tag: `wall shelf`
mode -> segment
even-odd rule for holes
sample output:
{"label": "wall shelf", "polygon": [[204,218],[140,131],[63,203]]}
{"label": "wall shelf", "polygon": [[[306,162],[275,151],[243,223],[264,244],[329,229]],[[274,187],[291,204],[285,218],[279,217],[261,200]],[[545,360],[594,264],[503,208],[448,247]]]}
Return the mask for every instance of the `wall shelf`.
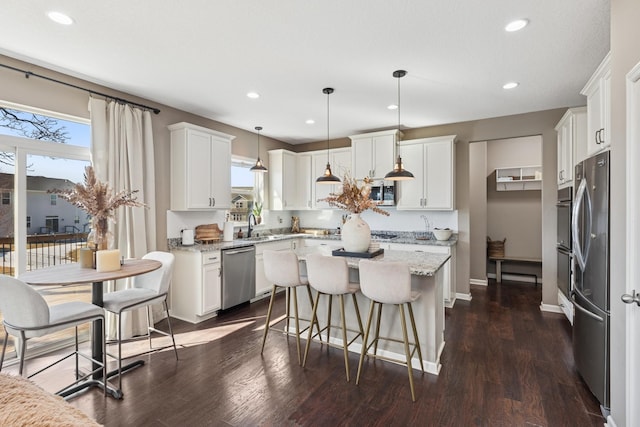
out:
{"label": "wall shelf", "polygon": [[496,191],[511,191],[534,190],[541,190],[542,186],[542,165],[537,165],[535,166],[510,167],[498,168],[495,170],[496,180]]}

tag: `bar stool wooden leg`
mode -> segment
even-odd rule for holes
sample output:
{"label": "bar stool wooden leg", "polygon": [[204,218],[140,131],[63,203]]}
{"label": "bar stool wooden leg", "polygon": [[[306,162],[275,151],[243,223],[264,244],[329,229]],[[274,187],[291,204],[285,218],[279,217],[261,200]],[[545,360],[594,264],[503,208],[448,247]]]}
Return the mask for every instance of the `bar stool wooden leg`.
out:
{"label": "bar stool wooden leg", "polygon": [[363,325],[358,305],[356,295],[352,293],[352,297],[354,305],[356,312],[357,321],[358,321],[359,330],[361,338],[364,338],[364,332]]}
{"label": "bar stool wooden leg", "polygon": [[[315,321],[316,322],[311,321],[309,326],[311,330],[314,323],[316,327],[318,332],[318,337],[321,342],[322,342],[321,331],[317,317]],[[307,293],[308,291],[309,301],[312,307],[313,305],[313,298],[311,290],[311,287],[308,285],[306,285]]]}
{"label": "bar stool wooden leg", "polygon": [[413,331],[416,349],[418,354],[419,359],[422,372],[424,372],[424,370],[422,354],[420,345],[417,332],[414,316],[411,303],[407,303],[411,324]]}
{"label": "bar stool wooden leg", "polygon": [[296,287],[292,287],[293,295],[293,300],[295,317],[296,337],[296,343],[298,358],[299,365],[303,364],[302,363],[302,356],[300,340],[300,335],[299,316],[297,298],[297,291]]}
{"label": "bar stool wooden leg", "polygon": [[397,304],[400,312],[401,323],[403,335],[407,366],[411,391],[412,401],[415,402],[415,396],[413,378],[412,372],[411,355],[409,348],[408,335],[406,326],[406,322],[403,304]]}
{"label": "bar stool wooden leg", "polygon": [[328,313],[327,328],[326,326],[327,332],[327,343],[331,342],[330,341],[331,318],[332,316],[332,295],[329,294],[328,297],[329,297],[328,308]]}
{"label": "bar stool wooden leg", "polygon": [[344,295],[340,294],[340,302],[341,316],[342,328],[343,348],[345,365],[346,377],[347,382],[351,381],[350,380],[349,372],[348,351],[348,345],[346,324],[345,315],[344,299]]}
{"label": "bar stool wooden leg", "polygon": [[261,350],[261,354],[263,354],[264,349],[267,336],[269,328],[270,328],[270,323],[273,305],[276,293],[276,285],[272,285],[272,291],[266,319],[264,331],[263,336],[262,346]]}
{"label": "bar stool wooden leg", "polygon": [[373,316],[375,302],[372,300],[370,304],[370,308],[368,316],[367,324],[363,341],[362,348],[359,361],[357,374],[356,381],[356,385],[358,385],[364,358],[367,353],[368,349],[367,345],[368,341],[369,333]]}
{"label": "bar stool wooden leg", "polygon": [[[302,366],[305,367],[308,354],[313,334],[313,328],[310,327],[305,347],[305,351]],[[312,326],[315,320],[317,322],[317,309],[319,304],[320,294],[321,295],[318,291],[315,302],[313,306],[311,321]],[[319,335],[320,337],[320,332]]]}
{"label": "bar stool wooden leg", "polygon": [[381,317],[382,305],[384,304],[378,303],[378,309],[377,316],[376,329],[374,347],[374,355],[377,355],[377,350],[378,346],[379,336],[381,321]]}

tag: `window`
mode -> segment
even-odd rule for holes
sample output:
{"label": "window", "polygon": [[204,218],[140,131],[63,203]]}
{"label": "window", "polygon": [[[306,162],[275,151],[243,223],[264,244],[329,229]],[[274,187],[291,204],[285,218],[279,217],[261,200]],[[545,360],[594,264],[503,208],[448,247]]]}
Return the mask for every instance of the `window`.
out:
{"label": "window", "polygon": [[51,194],[50,197],[50,205],[52,206],[56,206],[57,204],[57,195],[55,194]]}
{"label": "window", "polygon": [[[90,128],[88,120],[0,101],[0,184],[11,182],[10,186],[2,186],[0,193],[0,249],[4,255],[0,259],[0,273],[16,276],[22,272],[56,264],[75,262],[77,258],[77,250],[85,244],[85,240],[76,236],[69,238],[59,234],[61,226],[78,219],[80,223],[88,222],[86,213],[65,201],[49,194],[47,190],[57,188],[62,189],[84,180],[84,167],[90,164]],[[91,284],[68,287],[48,287],[38,290],[50,304],[82,300],[87,302],[91,301]],[[73,342],[73,330],[68,329],[40,338],[33,338],[31,348],[40,347],[44,351],[52,344],[59,345],[64,339]],[[22,201],[26,202],[26,227],[16,224],[15,209]],[[16,357],[13,339],[9,338],[7,345],[7,360]],[[84,340],[89,338],[89,326],[79,334]],[[15,180],[22,184],[17,189],[6,192],[13,187]],[[0,334],[0,347],[4,344],[4,334]],[[3,315],[0,311],[0,324]]]}
{"label": "window", "polygon": [[256,202],[260,203],[263,198],[263,174],[251,172],[250,168],[255,164],[255,160],[237,157],[233,157],[231,167],[231,180],[232,192],[231,196],[232,204],[232,208],[230,214],[230,220],[237,222],[247,222],[252,209]]}

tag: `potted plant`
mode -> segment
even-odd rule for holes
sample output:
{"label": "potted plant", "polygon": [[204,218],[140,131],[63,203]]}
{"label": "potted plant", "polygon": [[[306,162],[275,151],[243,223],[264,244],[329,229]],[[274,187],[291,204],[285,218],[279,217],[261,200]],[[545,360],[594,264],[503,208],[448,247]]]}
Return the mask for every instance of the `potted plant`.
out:
{"label": "potted plant", "polygon": [[262,218],[261,219],[262,208],[262,204],[256,201],[257,202],[254,202],[252,210],[252,214],[254,215],[256,222],[256,224],[261,224]]}

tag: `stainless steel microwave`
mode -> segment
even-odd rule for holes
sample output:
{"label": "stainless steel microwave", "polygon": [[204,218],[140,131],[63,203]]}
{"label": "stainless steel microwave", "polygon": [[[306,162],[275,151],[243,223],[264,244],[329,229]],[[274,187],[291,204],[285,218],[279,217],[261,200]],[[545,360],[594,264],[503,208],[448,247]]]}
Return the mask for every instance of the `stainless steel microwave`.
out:
{"label": "stainless steel microwave", "polygon": [[370,199],[374,200],[378,202],[380,206],[396,206],[396,189],[394,181],[374,181],[371,185]]}

